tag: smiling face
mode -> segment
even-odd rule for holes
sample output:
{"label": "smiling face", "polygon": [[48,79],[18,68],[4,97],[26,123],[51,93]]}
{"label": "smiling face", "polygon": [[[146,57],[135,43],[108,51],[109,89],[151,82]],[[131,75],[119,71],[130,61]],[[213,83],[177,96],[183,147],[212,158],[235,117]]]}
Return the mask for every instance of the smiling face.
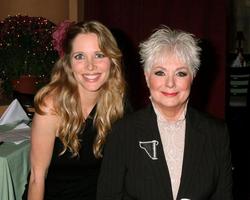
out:
{"label": "smiling face", "polygon": [[98,94],[101,88],[105,83],[108,79],[110,71],[111,63],[110,59],[100,50],[97,35],[93,33],[88,33],[86,34],[78,34],[74,40],[72,44],[71,63],[73,73],[76,80],[78,84],[78,87],[81,93],[92,94]]}
{"label": "smiling face", "polygon": [[188,99],[190,92],[193,77],[189,67],[174,56],[172,55],[166,58],[158,59],[156,60],[150,70],[145,72],[146,81],[150,91],[151,99],[156,106],[164,113],[170,110],[178,113],[183,110]]}

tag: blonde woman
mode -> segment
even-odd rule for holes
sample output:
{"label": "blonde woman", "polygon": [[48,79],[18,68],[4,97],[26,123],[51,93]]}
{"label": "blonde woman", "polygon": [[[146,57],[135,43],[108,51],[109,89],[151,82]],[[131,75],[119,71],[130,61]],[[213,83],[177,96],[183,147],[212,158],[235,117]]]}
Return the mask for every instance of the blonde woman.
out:
{"label": "blonde woman", "polygon": [[43,199],[91,200],[95,199],[97,179],[101,162],[102,150],[108,132],[115,121],[123,116],[124,110],[124,98],[125,84],[122,73],[121,62],[121,53],[113,36],[109,30],[102,24],[96,21],[90,21],[90,22],[74,24],[69,26],[62,44],[63,54],[56,64],[53,70],[50,83],[40,90],[35,97],[35,114],[33,119],[32,128],[30,162],[31,160],[31,171],[28,190],[28,200]]}

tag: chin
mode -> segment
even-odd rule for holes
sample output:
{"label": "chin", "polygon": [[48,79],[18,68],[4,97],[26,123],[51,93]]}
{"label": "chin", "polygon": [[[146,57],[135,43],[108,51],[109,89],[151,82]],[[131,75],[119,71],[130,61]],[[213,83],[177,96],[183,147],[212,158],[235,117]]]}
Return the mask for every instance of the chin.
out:
{"label": "chin", "polygon": [[96,92],[100,91],[100,88],[91,88],[87,89],[89,92]]}

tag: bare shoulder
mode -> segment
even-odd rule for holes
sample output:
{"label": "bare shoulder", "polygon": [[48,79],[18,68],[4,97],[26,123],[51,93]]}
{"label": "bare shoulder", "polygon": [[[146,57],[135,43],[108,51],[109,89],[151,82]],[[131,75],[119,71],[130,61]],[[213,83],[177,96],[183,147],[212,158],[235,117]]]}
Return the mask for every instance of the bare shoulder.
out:
{"label": "bare shoulder", "polygon": [[56,94],[52,93],[44,97],[39,105],[38,105],[40,110],[46,114],[50,114],[53,115],[54,113],[54,116],[56,112],[54,111],[56,110],[55,107],[55,103],[54,101]]}
{"label": "bare shoulder", "polygon": [[43,113],[35,112],[35,114],[32,123],[32,135],[41,134],[40,132],[42,132],[42,135],[50,134],[48,135],[52,136],[56,136],[57,134],[58,125],[60,121],[59,115],[57,113],[55,107],[54,99],[54,95],[53,94],[51,95],[47,95],[43,100],[40,106],[39,107]]}

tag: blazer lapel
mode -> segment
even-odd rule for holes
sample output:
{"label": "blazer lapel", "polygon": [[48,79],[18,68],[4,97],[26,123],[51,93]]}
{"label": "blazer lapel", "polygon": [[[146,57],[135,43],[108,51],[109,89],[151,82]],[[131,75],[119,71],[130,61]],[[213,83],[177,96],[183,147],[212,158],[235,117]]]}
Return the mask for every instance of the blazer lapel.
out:
{"label": "blazer lapel", "polygon": [[161,187],[162,194],[164,194],[164,199],[167,199],[172,200],[173,198],[171,184],[170,177],[167,164],[165,158],[162,144],[158,128],[157,122],[156,115],[154,112],[152,105],[151,105],[147,107],[145,114],[143,114],[140,126],[140,131],[141,138],[145,141],[151,141],[156,140],[159,142],[156,148],[157,155],[157,159],[152,161],[149,156],[148,159],[148,164],[152,167],[152,171],[157,181],[158,179],[158,183],[156,187]]}
{"label": "blazer lapel", "polygon": [[199,129],[199,123],[193,112],[195,112],[190,108],[188,108],[186,118],[186,130],[185,141],[184,154],[182,172],[180,185],[177,199],[182,198],[186,196],[182,197],[182,193],[184,196],[189,191],[189,187],[191,187],[191,182],[194,176],[195,176],[196,168],[200,159],[202,155],[202,150],[204,143],[204,137]]}

